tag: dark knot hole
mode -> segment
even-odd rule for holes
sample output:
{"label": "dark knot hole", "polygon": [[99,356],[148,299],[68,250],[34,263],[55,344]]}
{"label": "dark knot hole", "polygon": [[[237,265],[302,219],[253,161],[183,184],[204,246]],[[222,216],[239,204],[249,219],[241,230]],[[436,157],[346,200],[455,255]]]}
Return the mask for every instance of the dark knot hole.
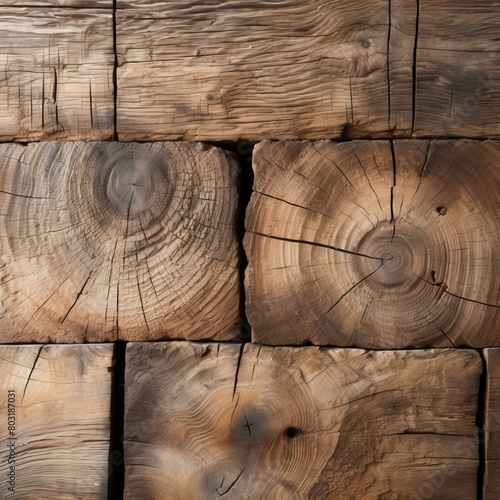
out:
{"label": "dark knot hole", "polygon": [[301,430],[294,427],[287,427],[289,428],[285,429],[284,434],[287,438],[292,439],[293,439],[299,436],[304,433]]}

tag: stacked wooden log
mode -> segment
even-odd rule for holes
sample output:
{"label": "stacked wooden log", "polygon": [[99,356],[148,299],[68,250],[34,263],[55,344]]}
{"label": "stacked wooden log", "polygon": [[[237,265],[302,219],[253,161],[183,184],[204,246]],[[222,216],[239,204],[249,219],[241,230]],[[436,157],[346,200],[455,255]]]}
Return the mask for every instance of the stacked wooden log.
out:
{"label": "stacked wooden log", "polygon": [[[0,497],[16,499],[252,499],[496,499],[500,497],[500,44],[500,6],[492,0],[388,0],[229,1],[153,0],[3,0],[0,10],[0,299],[0,443]],[[241,325],[251,328],[250,343]]]}

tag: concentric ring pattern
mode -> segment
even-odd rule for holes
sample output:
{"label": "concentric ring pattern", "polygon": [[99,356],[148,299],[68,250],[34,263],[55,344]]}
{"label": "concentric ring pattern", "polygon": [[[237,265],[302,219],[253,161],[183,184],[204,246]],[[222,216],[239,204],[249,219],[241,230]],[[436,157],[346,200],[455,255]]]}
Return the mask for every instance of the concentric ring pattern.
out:
{"label": "concentric ring pattern", "polygon": [[239,171],[234,160],[216,148],[194,143],[54,143],[2,146],[0,152],[0,218],[2,241],[0,280],[0,327],[2,341],[29,342],[132,340],[171,338],[196,338],[229,339],[237,335],[238,307],[238,248],[234,223],[237,207],[236,178]]}
{"label": "concentric ring pattern", "polygon": [[266,142],[258,146],[254,159],[255,180],[254,191],[247,215],[247,233],[245,244],[250,263],[247,273],[247,310],[255,341],[274,344],[302,344],[307,343],[374,348],[393,348],[466,345],[478,347],[500,345],[500,250],[500,146],[494,141],[356,141],[347,143],[317,142]]}

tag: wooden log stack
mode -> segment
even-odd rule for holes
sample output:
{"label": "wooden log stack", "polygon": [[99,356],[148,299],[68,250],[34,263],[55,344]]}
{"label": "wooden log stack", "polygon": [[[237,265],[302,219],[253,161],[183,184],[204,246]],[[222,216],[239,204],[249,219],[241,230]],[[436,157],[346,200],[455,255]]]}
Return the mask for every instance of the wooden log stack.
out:
{"label": "wooden log stack", "polygon": [[24,499],[233,500],[359,500],[497,500],[500,493],[500,6],[495,0],[352,0],[187,1],[182,0],[2,0],[0,12],[0,344],[0,498]]}

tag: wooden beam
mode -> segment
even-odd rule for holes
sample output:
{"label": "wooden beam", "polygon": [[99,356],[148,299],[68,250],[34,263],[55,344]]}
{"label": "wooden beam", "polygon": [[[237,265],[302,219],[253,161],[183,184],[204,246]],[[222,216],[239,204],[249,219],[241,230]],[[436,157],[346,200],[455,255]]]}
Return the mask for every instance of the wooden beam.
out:
{"label": "wooden beam", "polygon": [[499,137],[498,117],[500,110],[500,60],[497,37],[500,27],[500,5],[492,0],[479,0],[472,5],[464,0],[358,0],[349,3],[339,0],[264,2],[255,3],[238,0],[228,2],[195,4],[190,0],[118,0],[117,23],[118,80],[117,123],[121,140],[177,139],[198,140],[237,140],[290,139],[419,137],[440,136]]}
{"label": "wooden beam", "polygon": [[0,407],[2,418],[0,429],[0,441],[3,457],[0,463],[0,498],[25,499],[46,498],[90,500],[107,497],[111,381],[112,345],[74,346],[20,345],[16,346],[0,346]]}
{"label": "wooden beam", "polygon": [[387,62],[388,9],[386,0],[347,2],[338,0],[267,2],[254,3],[238,0],[216,5],[212,2],[195,4],[190,0],[164,0],[153,3],[148,0],[128,1],[119,0],[117,15],[117,48],[121,65],[118,69],[118,132],[121,140],[177,139],[198,140],[288,138],[313,138],[368,135],[387,128],[388,93],[385,73]]}
{"label": "wooden beam", "polygon": [[33,2],[28,2],[33,6],[20,8],[0,7],[0,39],[5,41],[0,57],[0,141],[37,141],[46,139],[93,140],[113,138],[114,129],[114,94],[113,71],[114,65],[112,12],[108,9],[89,9],[35,8]]}
{"label": "wooden beam", "polygon": [[483,497],[484,500],[496,500],[500,495],[500,349],[485,349],[484,353],[486,361],[487,371],[486,406],[484,427],[485,433],[485,444],[486,460],[485,475]]}
{"label": "wooden beam", "polygon": [[313,344],[377,348],[440,347],[461,346],[486,347],[500,344],[500,305],[498,301],[500,287],[499,176],[500,143],[492,141],[400,141],[309,142],[263,142],[256,147],[254,154],[254,192],[247,211],[245,247],[249,260],[246,276],[247,313],[256,342],[267,344]]}
{"label": "wooden beam", "polygon": [[478,430],[475,424],[482,361],[477,352],[465,350],[375,351],[316,348],[276,348],[254,345],[208,344],[174,342],[166,344],[131,344],[127,345],[125,420],[126,499],[167,498],[198,500],[226,495],[231,498],[380,498],[387,496],[409,499],[434,498],[444,499],[475,498],[478,460]]}
{"label": "wooden beam", "polygon": [[113,9],[113,0],[2,0],[2,6],[6,6],[21,7],[25,6],[30,7],[52,7],[73,8],[77,8],[81,9],[86,8],[104,8]]}
{"label": "wooden beam", "polygon": [[238,164],[230,155],[212,146],[188,143],[127,144],[110,142],[46,142],[22,146],[14,144],[0,144],[0,238],[1,242],[0,321],[0,341],[5,342],[92,342],[115,340],[143,340],[173,338],[228,340],[239,334],[238,244],[235,232]]}

